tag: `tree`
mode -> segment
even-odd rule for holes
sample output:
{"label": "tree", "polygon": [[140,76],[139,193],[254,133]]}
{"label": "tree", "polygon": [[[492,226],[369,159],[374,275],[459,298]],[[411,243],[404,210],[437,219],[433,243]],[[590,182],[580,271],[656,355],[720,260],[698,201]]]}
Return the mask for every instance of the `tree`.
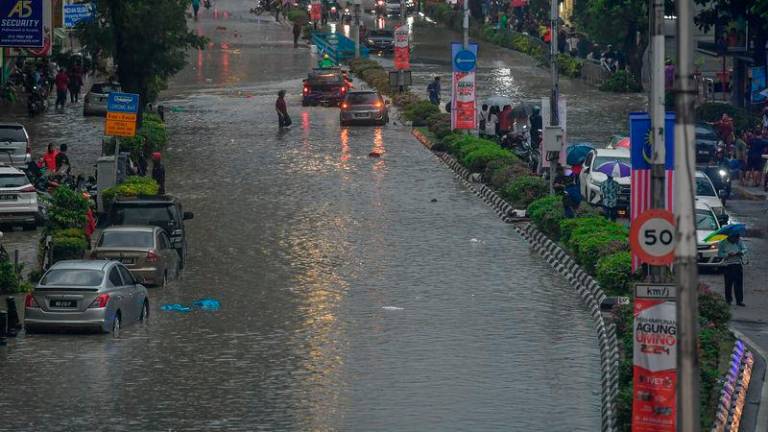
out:
{"label": "tree", "polygon": [[723,25],[744,19],[748,25],[749,37],[754,47],[754,60],[757,65],[766,65],[765,46],[768,36],[768,0],[694,0],[702,8],[695,18],[696,25],[704,31],[708,31],[716,25]]}
{"label": "tree", "polygon": [[92,52],[105,56],[111,56],[117,66],[117,72],[122,88],[126,91],[140,94],[142,104],[154,101],[160,92],[166,85],[168,79],[183,68],[186,63],[186,49],[191,48],[203,49],[206,39],[190,32],[187,27],[185,14],[190,0],[97,0],[95,19],[79,25],[77,29],[78,39]]}

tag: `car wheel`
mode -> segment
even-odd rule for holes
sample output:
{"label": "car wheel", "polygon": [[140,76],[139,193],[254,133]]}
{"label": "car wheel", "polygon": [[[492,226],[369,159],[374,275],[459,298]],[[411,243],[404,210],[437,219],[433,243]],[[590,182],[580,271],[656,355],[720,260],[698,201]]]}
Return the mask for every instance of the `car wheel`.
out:
{"label": "car wheel", "polygon": [[120,334],[121,326],[121,316],[119,311],[117,311],[115,317],[113,320],[111,333],[114,338],[119,338]]}
{"label": "car wheel", "polygon": [[149,308],[149,304],[148,300],[145,299],[145,300],[142,307],[141,313],[139,319],[141,322],[145,322],[149,319],[150,313]]}

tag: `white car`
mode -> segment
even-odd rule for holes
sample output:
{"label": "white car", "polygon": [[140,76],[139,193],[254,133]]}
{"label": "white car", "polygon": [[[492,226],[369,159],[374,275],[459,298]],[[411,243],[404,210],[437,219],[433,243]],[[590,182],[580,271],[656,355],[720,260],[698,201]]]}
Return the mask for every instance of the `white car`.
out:
{"label": "white car", "polygon": [[27,163],[31,161],[31,147],[29,135],[24,126],[18,123],[0,123],[0,164],[10,164],[14,166],[25,167]]}
{"label": "white car", "polygon": [[119,83],[96,83],[91,86],[84,99],[83,112],[83,116],[96,115],[105,116],[107,111],[107,101],[109,93],[122,91]]}
{"label": "white car", "polygon": [[[630,154],[628,149],[621,148],[617,149],[609,148],[597,149],[588,154],[583,164],[583,168],[579,178],[580,182],[581,194],[584,200],[593,205],[599,205],[603,199],[600,190],[601,184],[607,179],[607,175],[603,173],[596,171],[602,164],[617,161],[631,167]],[[629,205],[630,183],[630,176],[615,178],[614,179],[620,186],[619,203],[618,207],[625,210]]]}
{"label": "white car", "polygon": [[36,190],[29,180],[25,173],[16,168],[5,165],[0,165],[0,223],[12,225],[21,225],[24,230],[32,230],[36,229],[39,213],[38,199]]}
{"label": "white car", "polygon": [[716,215],[708,205],[700,201],[696,201],[695,211],[697,235],[697,261],[699,266],[706,267],[717,267],[722,264],[722,260],[718,255],[719,242],[709,243],[704,242],[704,239],[713,232],[720,229],[721,225]]}
{"label": "white car", "polygon": [[723,204],[713,184],[708,176],[703,171],[696,171],[695,175],[696,185],[696,190],[695,199],[697,203],[701,202],[707,205],[718,217],[721,223],[727,222],[728,218]]}

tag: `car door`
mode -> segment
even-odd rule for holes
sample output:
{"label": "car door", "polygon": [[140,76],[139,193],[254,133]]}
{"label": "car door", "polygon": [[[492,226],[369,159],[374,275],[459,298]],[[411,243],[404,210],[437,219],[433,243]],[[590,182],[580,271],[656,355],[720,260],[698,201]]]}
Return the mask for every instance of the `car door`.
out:
{"label": "car door", "polygon": [[120,263],[117,266],[123,281],[123,288],[126,293],[126,305],[127,310],[130,310],[130,322],[138,320],[141,309],[141,305],[143,301],[137,288],[137,283],[128,269]]}
{"label": "car door", "polygon": [[583,198],[588,200],[588,191],[589,175],[591,172],[591,166],[595,153],[591,151],[587,156],[582,166],[582,170],[580,174],[580,192]]}
{"label": "car door", "polygon": [[173,279],[177,278],[179,269],[178,262],[179,260],[178,253],[171,247],[170,240],[166,233],[162,231],[158,231],[158,237],[156,242],[166,270],[171,277]]}
{"label": "car door", "polygon": [[110,285],[112,285],[112,289],[110,293],[110,297],[114,297],[113,312],[121,311],[122,324],[132,321],[133,312],[130,308],[130,299],[126,297],[128,294],[118,267],[121,264],[114,263],[109,269],[107,275]]}

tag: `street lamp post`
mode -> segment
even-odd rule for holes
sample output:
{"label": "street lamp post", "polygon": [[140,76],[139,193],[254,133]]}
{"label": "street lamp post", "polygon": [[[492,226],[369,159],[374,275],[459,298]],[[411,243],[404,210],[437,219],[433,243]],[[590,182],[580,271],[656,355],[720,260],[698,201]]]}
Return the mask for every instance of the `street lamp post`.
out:
{"label": "street lamp post", "polygon": [[[558,0],[551,0],[550,21],[550,65],[552,84],[550,100],[550,126],[559,126],[558,102],[559,98],[559,76],[557,66],[556,58],[558,50],[557,46],[558,10]],[[550,194],[554,194],[554,179],[559,159],[559,153],[554,157],[550,157],[549,152],[543,152],[542,154],[549,159],[549,190]]]}

